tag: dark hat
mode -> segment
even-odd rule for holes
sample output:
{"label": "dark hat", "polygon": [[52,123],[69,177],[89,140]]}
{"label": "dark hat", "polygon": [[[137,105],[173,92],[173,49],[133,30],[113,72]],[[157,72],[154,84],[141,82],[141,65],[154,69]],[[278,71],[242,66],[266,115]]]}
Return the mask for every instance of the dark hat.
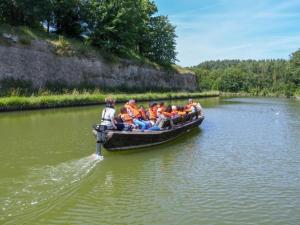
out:
{"label": "dark hat", "polygon": [[157,103],[156,102],[152,102],[148,104],[150,105],[148,106],[153,107],[157,105]]}

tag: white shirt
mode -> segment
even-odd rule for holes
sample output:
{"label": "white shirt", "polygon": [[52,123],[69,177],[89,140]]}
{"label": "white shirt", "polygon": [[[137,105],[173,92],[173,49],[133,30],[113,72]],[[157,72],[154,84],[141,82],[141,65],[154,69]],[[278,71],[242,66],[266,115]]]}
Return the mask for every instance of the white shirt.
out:
{"label": "white shirt", "polygon": [[116,109],[107,107],[102,111],[101,124],[101,125],[105,125],[109,127],[107,128],[113,128],[113,126],[111,120],[113,120],[115,115],[115,110]]}

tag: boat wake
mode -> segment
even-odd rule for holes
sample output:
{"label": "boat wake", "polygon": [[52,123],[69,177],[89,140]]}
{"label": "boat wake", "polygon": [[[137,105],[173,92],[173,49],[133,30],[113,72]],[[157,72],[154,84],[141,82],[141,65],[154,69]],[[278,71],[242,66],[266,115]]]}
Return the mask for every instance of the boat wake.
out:
{"label": "boat wake", "polygon": [[78,160],[75,160],[60,164],[56,166],[48,166],[41,168],[37,168],[31,171],[31,173],[22,180],[18,180],[16,185],[13,185],[12,189],[9,193],[9,197],[4,197],[3,201],[1,200],[4,204],[0,209],[0,224],[14,224],[27,223],[43,214],[69,197],[77,190],[84,179],[99,162],[103,160],[103,156],[92,155]]}

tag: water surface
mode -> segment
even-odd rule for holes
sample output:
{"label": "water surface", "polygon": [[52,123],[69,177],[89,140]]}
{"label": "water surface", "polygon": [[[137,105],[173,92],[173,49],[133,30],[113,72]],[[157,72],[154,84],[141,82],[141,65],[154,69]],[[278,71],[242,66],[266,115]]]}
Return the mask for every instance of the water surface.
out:
{"label": "water surface", "polygon": [[101,107],[89,107],[6,113],[0,114],[0,224],[180,224],[300,224],[300,102],[295,100],[266,98],[210,98],[199,100],[205,108],[206,117],[201,127],[186,134],[175,141],[159,146],[141,150],[112,153],[104,151],[104,161],[94,161],[90,156],[95,150],[95,141],[91,133],[91,125],[99,119]]}

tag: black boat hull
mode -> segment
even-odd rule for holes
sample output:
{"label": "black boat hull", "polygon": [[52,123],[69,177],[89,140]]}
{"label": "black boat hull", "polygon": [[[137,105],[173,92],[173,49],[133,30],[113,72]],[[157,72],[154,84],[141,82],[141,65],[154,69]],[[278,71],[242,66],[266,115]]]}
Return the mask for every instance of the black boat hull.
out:
{"label": "black boat hull", "polygon": [[146,132],[134,131],[129,132],[121,131],[107,131],[106,139],[103,145],[108,151],[116,151],[133,149],[152,146],[164,143],[172,140],[184,133],[200,125],[204,119],[204,116],[199,116],[199,117],[181,124],[175,125],[170,129],[159,131],[144,131]]}

